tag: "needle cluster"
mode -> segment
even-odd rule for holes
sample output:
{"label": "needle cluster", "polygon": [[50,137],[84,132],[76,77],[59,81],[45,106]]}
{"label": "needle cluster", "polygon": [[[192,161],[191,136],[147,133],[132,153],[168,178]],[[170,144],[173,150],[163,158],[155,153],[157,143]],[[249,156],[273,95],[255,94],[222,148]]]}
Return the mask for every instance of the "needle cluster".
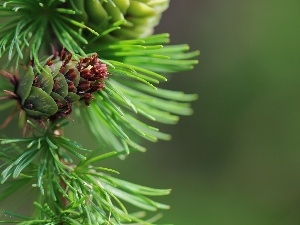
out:
{"label": "needle cluster", "polygon": [[[133,213],[127,210],[128,203],[143,211],[154,211],[170,208],[149,198],[170,194],[170,189],[156,189],[134,184],[116,177],[119,173],[113,169],[101,167],[102,160],[115,157],[123,158],[133,151],[146,151],[140,138],[155,142],[160,139],[169,141],[170,135],[158,130],[159,123],[175,124],[181,115],[189,115],[193,113],[189,103],[197,99],[197,95],[158,88],[159,83],[166,82],[170,74],[190,70],[198,62],[194,58],[198,55],[198,51],[189,52],[189,45],[169,45],[169,34],[153,34],[153,29],[159,22],[162,12],[167,10],[169,0],[14,0],[8,1],[0,0],[0,60],[7,62],[0,65],[0,72],[3,77],[0,84],[1,105],[0,110],[14,109],[20,115],[19,119],[22,129],[26,131],[24,137],[1,138],[0,153],[0,202],[8,201],[26,190],[36,190],[35,200],[25,203],[32,206],[32,215],[22,215],[10,209],[1,212],[4,216],[0,223],[29,224],[85,224],[90,225],[101,224],[138,224],[153,225],[159,216],[145,220],[143,212]],[[69,121],[70,116],[86,125],[92,135],[101,148],[94,150],[86,149],[76,142],[65,137],[63,130],[66,125],[75,126]],[[10,115],[4,122],[3,128],[16,116]]]}

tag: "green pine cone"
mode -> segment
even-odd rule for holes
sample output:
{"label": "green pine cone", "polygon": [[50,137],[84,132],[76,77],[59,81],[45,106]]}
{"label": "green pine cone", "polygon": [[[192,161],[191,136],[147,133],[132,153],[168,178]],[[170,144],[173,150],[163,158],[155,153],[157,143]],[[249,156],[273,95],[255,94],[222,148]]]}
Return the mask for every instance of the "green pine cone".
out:
{"label": "green pine cone", "polygon": [[72,112],[72,104],[77,101],[83,100],[87,106],[93,98],[93,94],[92,93],[103,89],[105,85],[104,80],[108,75],[106,64],[101,63],[96,53],[86,58],[81,58],[78,60],[72,59],[72,54],[68,53],[63,50],[60,55],[57,53],[45,60],[43,69],[39,73],[34,67],[29,66],[25,74],[19,78],[14,75],[9,76],[11,83],[15,86],[13,95],[15,99],[17,99],[21,107],[25,112],[27,116],[36,119],[48,119],[53,120],[65,117]]}
{"label": "green pine cone", "polygon": [[112,26],[113,23],[123,21],[121,29],[111,33],[112,36],[118,39],[130,39],[146,37],[153,33],[153,29],[159,22],[162,13],[168,8],[169,0],[113,0],[109,1],[103,0],[76,0],[76,5],[70,3],[70,7],[73,7],[76,12],[76,19],[84,23],[89,27],[100,33]]}

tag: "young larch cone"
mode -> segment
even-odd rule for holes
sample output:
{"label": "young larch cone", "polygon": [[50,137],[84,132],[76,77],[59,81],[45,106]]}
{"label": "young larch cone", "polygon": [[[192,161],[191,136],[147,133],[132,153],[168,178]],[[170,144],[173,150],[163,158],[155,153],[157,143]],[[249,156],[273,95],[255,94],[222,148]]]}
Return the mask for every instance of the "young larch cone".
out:
{"label": "young larch cone", "polygon": [[108,77],[108,73],[107,66],[100,61],[97,54],[93,54],[87,57],[77,60],[71,56],[73,55],[63,50],[60,54],[56,53],[45,61],[43,69],[38,72],[35,66],[30,65],[22,76],[18,77],[7,72],[1,71],[4,76],[9,77],[10,81],[14,86],[14,91],[10,92],[10,98],[18,99],[21,109],[25,111],[26,116],[36,119],[48,119],[53,120],[68,116],[72,111],[72,103],[83,100],[87,106],[88,106],[93,98],[93,93],[104,89],[105,85],[104,79]]}
{"label": "young larch cone", "polygon": [[88,26],[101,33],[103,31],[111,27],[115,22],[124,21],[121,25],[121,29],[113,32],[111,34],[114,38],[121,39],[129,39],[145,37],[153,33],[153,28],[159,23],[162,13],[169,7],[169,0],[113,0],[109,1],[93,0],[77,0],[70,4],[78,14],[74,15],[79,22],[84,22]]}

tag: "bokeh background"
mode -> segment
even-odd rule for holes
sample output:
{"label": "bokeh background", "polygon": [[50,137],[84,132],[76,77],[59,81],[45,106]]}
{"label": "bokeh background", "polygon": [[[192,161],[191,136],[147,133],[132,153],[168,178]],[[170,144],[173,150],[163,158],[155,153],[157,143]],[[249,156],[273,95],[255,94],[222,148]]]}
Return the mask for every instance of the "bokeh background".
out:
{"label": "bokeh background", "polygon": [[167,126],[162,129],[172,134],[174,139],[170,142],[160,142],[156,144],[148,144],[148,152],[144,154],[133,154],[127,160],[109,162],[110,166],[121,171],[121,176],[138,183],[153,186],[174,189],[170,196],[161,200],[171,205],[171,209],[165,212],[161,222],[183,225],[300,225],[300,217],[300,79],[300,0],[277,1],[263,0],[242,1],[238,0],[189,0],[183,1],[171,0],[170,8],[164,15],[156,32],[170,32],[173,44],[189,43],[192,50],[199,49],[201,53],[198,66],[192,72],[177,74],[166,87],[191,93],[198,93],[199,97],[198,101],[193,103],[194,113],[191,117],[182,118],[178,126]]}
{"label": "bokeh background", "polygon": [[[299,101],[300,93],[300,43],[300,0],[277,1],[265,0],[242,1],[238,0],[188,0],[184,1],[172,0],[169,8],[155,32],[170,32],[172,44],[188,43],[192,50],[200,50],[199,64],[193,71],[174,75],[169,83],[162,86],[199,95],[199,99],[192,104],[195,112],[193,116],[182,118],[177,126],[164,126],[161,130],[171,133],[173,137],[171,142],[146,143],[149,150],[145,153],[133,153],[125,160],[109,160],[105,165],[121,172],[120,177],[137,183],[160,188],[172,188],[172,195],[157,199],[171,205],[171,209],[165,212],[160,222],[178,225],[300,225],[300,105]],[[90,146],[92,141],[88,133],[82,130],[79,142],[86,146]],[[67,130],[67,137],[78,137],[78,130]]]}

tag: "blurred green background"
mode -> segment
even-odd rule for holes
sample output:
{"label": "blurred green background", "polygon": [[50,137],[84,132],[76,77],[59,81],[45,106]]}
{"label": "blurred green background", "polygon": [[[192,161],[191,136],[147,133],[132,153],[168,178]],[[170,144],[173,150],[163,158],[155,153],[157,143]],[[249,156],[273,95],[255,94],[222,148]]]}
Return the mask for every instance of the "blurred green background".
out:
{"label": "blurred green background", "polygon": [[195,0],[179,1],[171,0],[170,8],[164,15],[156,32],[171,32],[172,44],[189,43],[192,50],[200,49],[199,65],[193,71],[176,75],[164,86],[177,90],[183,90],[189,93],[198,93],[200,99],[192,105],[195,111],[194,116],[183,118],[177,126],[166,126],[162,130],[167,131],[173,135],[173,141],[148,144],[148,152],[144,154],[136,153],[124,161],[117,160],[106,164],[121,171],[121,177],[146,185],[173,189],[172,195],[161,200],[171,205],[171,210],[165,212],[161,222],[187,225],[300,225],[300,106],[299,102],[300,92],[300,27],[300,0],[275,1],[261,0],[244,1],[232,0],[227,1],[217,0]]}
{"label": "blurred green background", "polygon": [[[300,56],[300,4],[299,0],[274,1],[266,0],[239,1],[235,0],[222,1],[218,0],[193,0],[179,1],[171,0],[170,8],[164,15],[161,23],[156,32],[170,32],[173,44],[189,43],[192,50],[200,49],[199,65],[191,72],[174,75],[170,82],[162,86],[199,95],[199,100],[193,103],[194,116],[182,118],[177,126],[164,126],[161,130],[171,133],[173,137],[171,142],[147,143],[148,152],[131,154],[127,160],[112,160],[105,162],[107,166],[121,172],[120,177],[137,183],[160,188],[173,188],[171,196],[157,199],[171,205],[171,209],[165,212],[161,222],[182,225],[300,225],[300,106],[299,102],[300,92],[300,66],[299,62]],[[79,142],[88,147],[93,139],[82,133]],[[66,136],[76,138],[78,134],[69,129]]]}

